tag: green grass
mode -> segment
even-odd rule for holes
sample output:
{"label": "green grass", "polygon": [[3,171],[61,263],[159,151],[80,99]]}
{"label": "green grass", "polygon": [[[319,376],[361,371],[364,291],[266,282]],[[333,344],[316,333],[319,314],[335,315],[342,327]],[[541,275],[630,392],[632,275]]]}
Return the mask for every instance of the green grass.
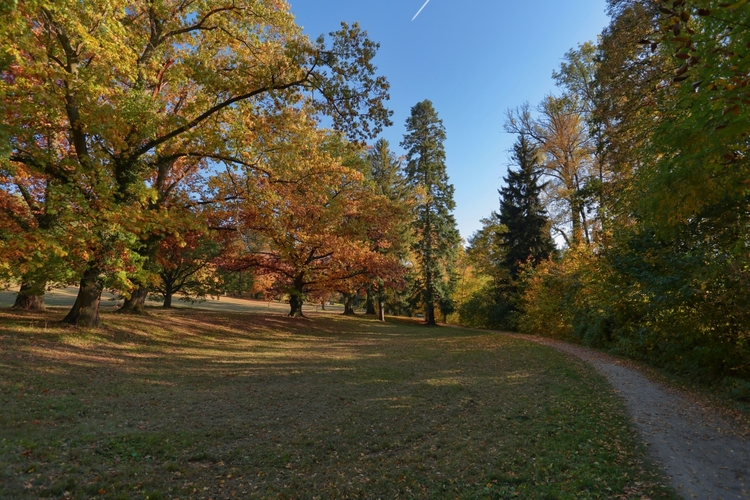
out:
{"label": "green grass", "polygon": [[359,318],[325,317],[297,321],[279,316],[224,314],[195,311],[158,312],[148,317],[104,316],[106,328],[89,331],[64,328],[53,322],[60,313],[18,314],[0,311],[0,498],[215,498],[451,498],[484,499],[677,498],[646,460],[624,416],[623,407],[606,383],[586,366],[545,347],[491,333],[445,328],[432,329],[404,322],[380,323]]}

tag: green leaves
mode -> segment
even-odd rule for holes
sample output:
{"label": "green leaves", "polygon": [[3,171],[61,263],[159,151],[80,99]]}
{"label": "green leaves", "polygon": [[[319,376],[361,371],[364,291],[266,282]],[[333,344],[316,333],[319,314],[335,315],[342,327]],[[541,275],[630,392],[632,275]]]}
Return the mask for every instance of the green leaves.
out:
{"label": "green leaves", "polygon": [[419,261],[422,282],[420,288],[422,299],[426,309],[426,319],[429,324],[435,324],[434,307],[441,301],[447,305],[452,291],[451,282],[460,238],[452,212],[455,206],[453,198],[454,187],[448,182],[445,163],[445,153],[443,143],[445,139],[445,129],[432,104],[428,99],[415,105],[406,123],[407,132],[401,144],[406,150],[407,165],[405,169],[407,184],[413,188],[423,190],[425,196],[419,200],[414,212],[415,216],[412,226],[415,239],[412,248]]}

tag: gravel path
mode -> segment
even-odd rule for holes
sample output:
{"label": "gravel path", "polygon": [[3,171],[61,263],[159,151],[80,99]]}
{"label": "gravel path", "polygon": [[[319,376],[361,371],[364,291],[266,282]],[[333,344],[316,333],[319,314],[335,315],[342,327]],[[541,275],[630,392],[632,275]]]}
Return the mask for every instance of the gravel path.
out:
{"label": "gravel path", "polygon": [[593,350],[546,338],[523,335],[512,335],[519,338],[547,345],[575,356],[593,365],[597,371],[604,375],[622,397],[633,420],[643,439],[649,446],[651,458],[662,467],[670,479],[672,486],[686,499],[728,500],[741,499],[750,499],[750,440],[740,432],[740,426],[714,409],[703,406],[681,395],[676,391],[647,378],[626,362]]}

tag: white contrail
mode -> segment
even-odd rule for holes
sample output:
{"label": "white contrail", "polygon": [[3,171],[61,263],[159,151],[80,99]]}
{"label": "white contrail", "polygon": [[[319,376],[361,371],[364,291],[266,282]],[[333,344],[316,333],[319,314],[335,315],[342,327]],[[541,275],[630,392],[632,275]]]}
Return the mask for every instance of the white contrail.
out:
{"label": "white contrail", "polygon": [[412,21],[414,21],[426,6],[429,2],[431,0],[426,0],[425,2],[412,19]]}

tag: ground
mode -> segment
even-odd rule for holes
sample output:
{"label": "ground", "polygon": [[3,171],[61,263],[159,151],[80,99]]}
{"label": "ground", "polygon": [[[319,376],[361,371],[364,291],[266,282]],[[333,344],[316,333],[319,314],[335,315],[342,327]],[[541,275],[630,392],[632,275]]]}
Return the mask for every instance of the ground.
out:
{"label": "ground", "polygon": [[641,437],[649,447],[651,458],[665,470],[673,487],[685,498],[726,500],[750,498],[750,429],[746,416],[717,406],[706,398],[689,391],[681,391],[662,380],[651,370],[597,351],[542,337],[514,336],[550,346],[588,362],[609,381],[626,404],[627,410]]}
{"label": "ground", "polygon": [[387,322],[311,312],[309,319],[289,319],[281,312],[232,313],[201,310],[154,311],[146,318],[103,313],[104,328],[95,330],[68,329],[55,322],[65,312],[16,313],[4,308],[0,313],[0,493],[2,498],[496,498],[677,498],[657,469],[651,465],[617,394],[590,366],[545,346],[490,332],[425,327],[410,322]]}

